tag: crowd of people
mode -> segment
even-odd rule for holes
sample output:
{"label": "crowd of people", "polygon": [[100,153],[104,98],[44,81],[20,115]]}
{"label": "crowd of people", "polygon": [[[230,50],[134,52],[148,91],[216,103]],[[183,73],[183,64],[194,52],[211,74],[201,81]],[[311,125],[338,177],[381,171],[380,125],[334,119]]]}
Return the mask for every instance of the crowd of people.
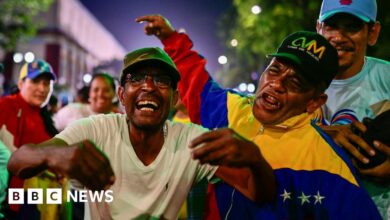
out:
{"label": "crowd of people", "polygon": [[[302,30],[287,35],[274,52],[268,55],[269,63],[259,78],[256,93],[252,96],[221,87],[206,70],[206,59],[193,49],[193,43],[187,34],[177,32],[168,19],[160,15],[147,15],[136,18],[136,22],[145,22],[144,34],[154,36],[161,41],[163,49],[156,47],[141,48],[130,52],[123,58],[123,67],[117,88],[112,76],[107,73],[95,73],[89,86],[80,90],[80,101],[56,110],[56,99],[51,97],[56,76],[49,63],[40,59],[24,65],[20,70],[17,93],[0,98],[0,219],[175,219],[179,218],[196,219],[390,219],[390,144],[385,139],[368,142],[362,136],[369,128],[365,118],[374,118],[389,110],[390,90],[390,62],[366,56],[367,47],[375,44],[382,28],[376,18],[377,10],[376,0],[345,1],[323,0],[315,32]],[[114,201],[75,203],[64,201],[60,204],[8,204],[7,188],[60,188],[65,191],[87,189],[95,191],[112,189]],[[384,158],[379,164],[371,165],[378,154]],[[124,110],[119,112],[114,104],[117,98]],[[388,130],[386,122],[379,129]]]}

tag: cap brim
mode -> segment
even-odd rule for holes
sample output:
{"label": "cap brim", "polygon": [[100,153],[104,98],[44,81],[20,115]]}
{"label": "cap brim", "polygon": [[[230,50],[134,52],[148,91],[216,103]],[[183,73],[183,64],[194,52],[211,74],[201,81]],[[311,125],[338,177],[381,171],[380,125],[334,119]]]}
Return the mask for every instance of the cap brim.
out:
{"label": "cap brim", "polygon": [[299,66],[301,66],[302,63],[300,59],[295,55],[289,53],[279,52],[281,53],[276,53],[267,55],[267,57],[276,57],[285,58],[291,61]]}
{"label": "cap brim", "polygon": [[49,78],[55,81],[56,79],[56,77],[54,73],[49,72],[45,72],[35,71],[35,72],[28,74],[26,77],[30,79],[34,79],[41,75],[45,75],[49,76]]}
{"label": "cap brim", "polygon": [[350,14],[357,17],[358,18],[367,23],[371,22],[369,21],[371,20],[367,17],[362,15],[357,12],[350,11],[338,10],[334,10],[329,12],[328,12],[319,17],[319,21],[322,22],[330,18],[336,14],[341,13],[345,13]]}
{"label": "cap brim", "polygon": [[122,70],[122,74],[121,81],[121,83],[123,79],[122,79],[125,73],[130,71],[135,68],[149,64],[163,69],[168,70],[167,73],[174,81],[178,82],[180,79],[180,74],[177,69],[168,64],[164,61],[159,59],[148,59],[146,60],[142,60],[132,64],[126,67]]}

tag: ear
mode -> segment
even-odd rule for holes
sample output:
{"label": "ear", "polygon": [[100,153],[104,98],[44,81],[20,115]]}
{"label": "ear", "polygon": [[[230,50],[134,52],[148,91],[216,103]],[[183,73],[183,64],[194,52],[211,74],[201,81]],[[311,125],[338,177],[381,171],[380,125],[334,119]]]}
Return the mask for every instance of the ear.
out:
{"label": "ear", "polygon": [[17,84],[19,91],[21,91],[24,81],[23,80],[19,80]]}
{"label": "ear", "polygon": [[317,33],[320,33],[321,26],[321,22],[318,20],[317,19],[316,25],[316,29]]}
{"label": "ear", "polygon": [[315,97],[309,101],[306,107],[306,111],[309,113],[311,113],[315,111],[315,110],[319,108],[324,104],[326,103],[327,99],[327,95],[325,93],[321,93],[321,94]]}
{"label": "ear", "polygon": [[179,94],[177,90],[173,91],[171,106],[172,107],[174,107],[178,101],[179,99]]}
{"label": "ear", "polygon": [[119,99],[120,103],[124,106],[124,90],[125,88],[121,86],[119,86],[117,90],[117,96]]}
{"label": "ear", "polygon": [[381,24],[379,22],[375,22],[375,23],[368,31],[368,45],[371,46],[375,45],[379,36],[381,28]]}

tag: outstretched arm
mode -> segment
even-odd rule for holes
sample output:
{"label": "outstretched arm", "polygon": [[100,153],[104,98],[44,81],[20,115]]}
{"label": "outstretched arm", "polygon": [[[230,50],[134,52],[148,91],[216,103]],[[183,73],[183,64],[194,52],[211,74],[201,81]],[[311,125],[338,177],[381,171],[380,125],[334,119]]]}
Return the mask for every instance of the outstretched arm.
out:
{"label": "outstretched arm", "polygon": [[108,159],[93,143],[87,140],[70,146],[60,139],[54,138],[37,145],[28,144],[21,147],[12,154],[8,164],[8,169],[12,174],[22,178],[28,178],[34,176],[47,169],[49,169],[57,175],[61,177],[66,177],[76,179],[88,188],[92,190],[104,190],[114,183],[115,179],[114,174]]}
{"label": "outstretched arm", "polygon": [[206,60],[202,56],[192,49],[193,43],[186,34],[176,32],[168,20],[160,15],[149,15],[137,18],[136,22],[146,22],[144,29],[146,34],[150,35],[154,35],[162,41],[165,50],[174,61],[181,75],[181,79],[179,83],[178,88],[183,104],[187,108],[190,119],[194,123],[201,124],[205,127],[210,128],[223,127],[227,127],[226,118],[226,109],[227,91],[223,89],[214,81],[213,81],[205,68],[206,64]]}
{"label": "outstretched arm", "polygon": [[245,195],[245,196],[258,203],[269,202],[275,199],[276,187],[276,180],[272,168],[263,157],[258,146],[240,136],[234,131],[231,129],[225,128],[208,132],[201,135],[193,140],[190,145],[192,149],[192,155],[194,159],[198,159],[201,164],[208,163],[214,165],[220,165],[215,175],[231,185]]}

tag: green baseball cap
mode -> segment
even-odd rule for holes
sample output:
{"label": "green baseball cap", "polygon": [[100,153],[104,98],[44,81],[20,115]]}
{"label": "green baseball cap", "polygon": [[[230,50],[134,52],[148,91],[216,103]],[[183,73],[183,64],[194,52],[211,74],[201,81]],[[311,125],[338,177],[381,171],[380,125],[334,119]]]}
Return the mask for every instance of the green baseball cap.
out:
{"label": "green baseball cap", "polygon": [[278,57],[286,59],[295,64],[301,71],[303,77],[309,82],[316,85],[324,81],[327,87],[328,87],[338,71],[338,55],[336,49],[322,36],[314,32],[304,31],[298,31],[286,37],[278,48],[276,53],[270,54],[267,57]]}
{"label": "green baseball cap", "polygon": [[173,81],[177,83],[180,79],[180,75],[178,70],[172,59],[161,49],[157,47],[152,47],[148,48],[142,48],[131,52],[126,55],[124,59],[124,66],[120,77],[120,81],[121,85],[123,85],[127,74],[129,73],[137,67],[142,66],[156,66],[165,70],[165,73],[171,77]]}

